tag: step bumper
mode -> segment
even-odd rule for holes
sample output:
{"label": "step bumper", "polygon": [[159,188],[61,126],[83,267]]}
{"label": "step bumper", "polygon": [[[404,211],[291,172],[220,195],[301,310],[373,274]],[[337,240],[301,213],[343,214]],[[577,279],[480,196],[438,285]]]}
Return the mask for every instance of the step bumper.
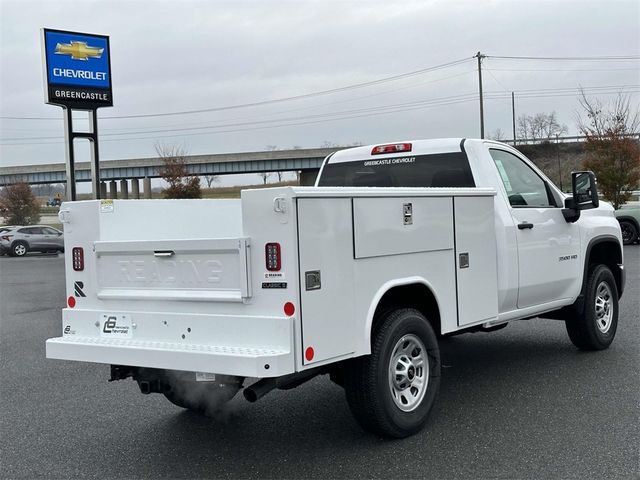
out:
{"label": "step bumper", "polygon": [[218,345],[204,345],[141,340],[104,338],[73,335],[53,338],[46,340],[46,357],[52,359],[79,361],[97,363],[213,373],[249,377],[274,377],[289,374],[295,371],[293,351],[269,347],[249,347]]}

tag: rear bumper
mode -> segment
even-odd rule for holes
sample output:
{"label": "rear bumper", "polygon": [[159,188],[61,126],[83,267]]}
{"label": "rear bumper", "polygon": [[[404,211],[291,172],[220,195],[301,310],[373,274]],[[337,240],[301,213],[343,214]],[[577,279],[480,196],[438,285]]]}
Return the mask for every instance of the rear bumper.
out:
{"label": "rear bumper", "polygon": [[94,310],[63,309],[63,336],[46,340],[46,358],[139,367],[215,373],[248,377],[274,377],[289,374],[295,371],[293,318],[284,317],[184,314],[157,312],[109,312],[109,315],[125,315],[131,318],[132,328],[126,338],[110,335],[101,328],[100,318],[105,314]]}
{"label": "rear bumper", "polygon": [[252,348],[171,343],[122,339],[108,339],[89,337],[68,336],[52,338],[46,341],[46,358],[155,368],[188,371],[207,372],[248,377],[267,377],[284,375],[293,372],[293,356],[291,352],[269,348]]}

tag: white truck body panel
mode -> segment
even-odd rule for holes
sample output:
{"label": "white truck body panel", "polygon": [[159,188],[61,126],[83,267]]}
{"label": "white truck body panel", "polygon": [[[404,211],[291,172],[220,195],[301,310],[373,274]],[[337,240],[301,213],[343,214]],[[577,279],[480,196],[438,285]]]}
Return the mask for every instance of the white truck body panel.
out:
{"label": "white truck body panel", "polygon": [[[392,287],[423,284],[434,295],[439,311],[440,333],[445,334],[480,325],[492,325],[512,319],[529,317],[573,303],[580,293],[585,255],[590,240],[598,235],[621,239],[618,225],[608,207],[585,211],[579,223],[566,223],[559,208],[514,208],[509,205],[507,194],[489,152],[490,147],[516,154],[543,178],[547,178],[514,149],[495,142],[469,140],[463,143],[476,188],[288,187],[242,191],[242,200],[142,200],[84,201],[63,204],[68,295],[76,304],[62,311],[63,336],[47,341],[47,357],[52,358],[255,377],[275,377],[370,353],[371,327],[378,302]],[[462,151],[460,139],[413,142],[413,155]],[[264,246],[272,241],[281,245],[281,269],[275,273],[266,270]],[[336,153],[330,162],[341,163],[371,158],[371,147],[360,147]],[[84,248],[84,271],[72,270],[73,247]],[[520,230],[516,226],[523,221],[534,223],[535,229]],[[550,184],[554,197],[564,199],[563,194]],[[288,301],[294,305],[293,315],[284,312]]]}

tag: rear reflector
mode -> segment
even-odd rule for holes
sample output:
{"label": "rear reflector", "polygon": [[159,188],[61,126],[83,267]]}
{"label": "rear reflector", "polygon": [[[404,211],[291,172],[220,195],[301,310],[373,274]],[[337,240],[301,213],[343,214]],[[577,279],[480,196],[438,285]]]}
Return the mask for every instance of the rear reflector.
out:
{"label": "rear reflector", "polygon": [[412,148],[412,143],[400,143],[398,144],[394,144],[382,145],[374,147],[371,152],[371,155],[384,154],[402,152],[411,152]]}
{"label": "rear reflector", "polygon": [[293,303],[291,302],[286,302],[283,309],[285,314],[288,316],[293,316],[295,312],[295,307]]}
{"label": "rear reflector", "polygon": [[265,253],[266,269],[269,271],[280,271],[281,267],[281,248],[279,243],[267,243],[265,246]]}
{"label": "rear reflector", "polygon": [[84,271],[84,255],[82,247],[74,247],[72,250],[72,262],[74,271]]}

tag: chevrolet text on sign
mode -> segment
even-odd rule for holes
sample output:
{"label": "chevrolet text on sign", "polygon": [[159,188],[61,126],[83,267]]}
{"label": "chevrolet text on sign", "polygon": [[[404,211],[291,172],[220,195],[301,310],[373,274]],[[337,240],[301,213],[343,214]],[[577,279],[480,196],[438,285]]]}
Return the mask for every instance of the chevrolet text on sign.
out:
{"label": "chevrolet text on sign", "polygon": [[91,109],[113,105],[110,65],[110,49],[108,36],[47,29],[43,29],[42,34],[46,82],[45,91],[46,103],[65,106],[78,109]]}

